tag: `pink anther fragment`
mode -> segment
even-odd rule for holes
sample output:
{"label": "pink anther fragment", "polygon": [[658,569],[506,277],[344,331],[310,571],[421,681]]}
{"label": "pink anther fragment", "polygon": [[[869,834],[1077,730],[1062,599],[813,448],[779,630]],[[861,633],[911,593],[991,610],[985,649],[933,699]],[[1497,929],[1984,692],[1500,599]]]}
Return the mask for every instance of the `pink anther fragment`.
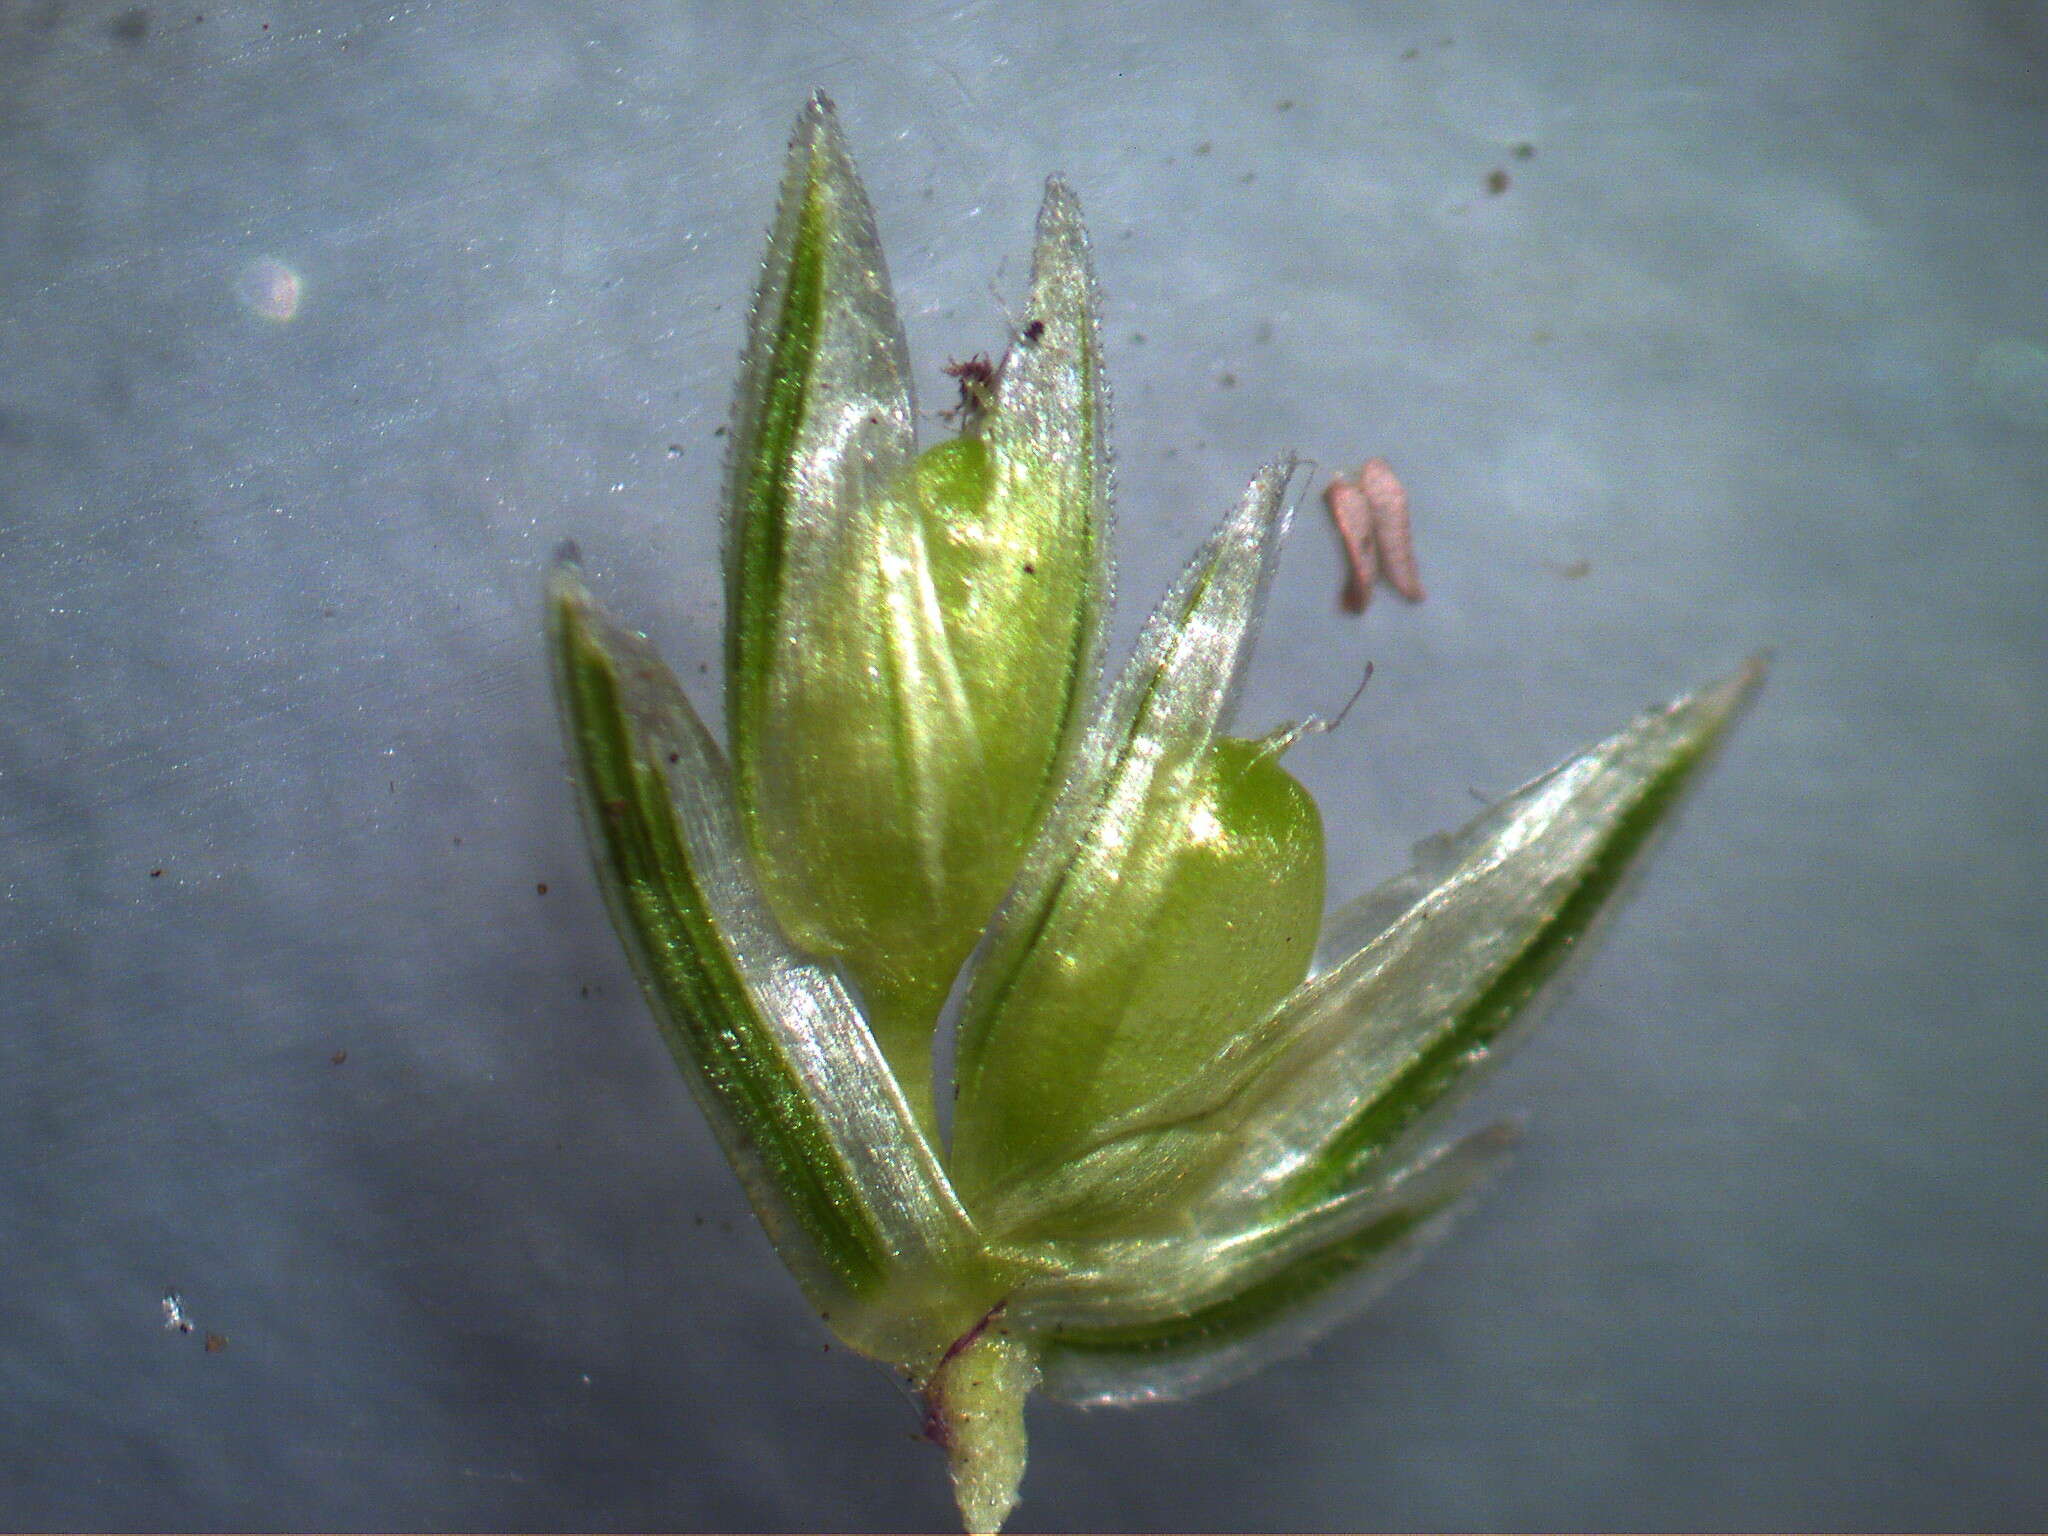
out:
{"label": "pink anther fragment", "polygon": [[1425,598],[1414,556],[1406,491],[1385,458],[1374,457],[1365,462],[1356,479],[1369,507],[1376,545],[1390,585],[1408,602],[1419,603]]}
{"label": "pink anther fragment", "polygon": [[1352,479],[1337,477],[1326,487],[1326,500],[1344,546],[1351,573],[1342,598],[1345,609],[1360,613],[1367,607],[1374,582],[1382,571],[1395,590],[1411,603],[1425,600],[1416,565],[1405,489],[1384,457],[1369,459]]}
{"label": "pink anther fragment", "polygon": [[1373,529],[1373,514],[1367,495],[1359,485],[1337,477],[1326,487],[1326,501],[1343,545],[1351,573],[1341,600],[1346,610],[1363,613],[1369,602],[1371,590],[1377,574],[1377,552]]}

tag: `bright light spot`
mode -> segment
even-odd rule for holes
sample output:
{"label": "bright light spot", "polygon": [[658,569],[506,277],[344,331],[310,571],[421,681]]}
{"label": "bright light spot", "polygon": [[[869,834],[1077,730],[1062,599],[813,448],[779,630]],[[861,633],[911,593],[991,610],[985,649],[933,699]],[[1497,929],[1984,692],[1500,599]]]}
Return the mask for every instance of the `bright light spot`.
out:
{"label": "bright light spot", "polygon": [[1221,844],[1224,839],[1224,828],[1209,806],[1204,803],[1196,806],[1188,821],[1188,833],[1191,841],[1203,844]]}
{"label": "bright light spot", "polygon": [[259,317],[280,323],[289,322],[297,315],[303,299],[304,286],[299,274],[289,266],[275,258],[265,257],[248,264],[236,281],[237,298],[243,307]]}

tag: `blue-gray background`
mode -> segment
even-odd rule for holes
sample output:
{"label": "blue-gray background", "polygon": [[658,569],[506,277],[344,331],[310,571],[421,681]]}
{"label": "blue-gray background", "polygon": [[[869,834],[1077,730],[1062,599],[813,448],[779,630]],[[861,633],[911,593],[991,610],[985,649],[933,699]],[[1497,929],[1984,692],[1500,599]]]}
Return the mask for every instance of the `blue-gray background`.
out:
{"label": "blue-gray background", "polygon": [[[540,664],[537,588],[554,542],[578,537],[597,582],[709,701],[716,677],[718,427],[787,128],[811,87],[834,93],[876,202],[928,409],[946,403],[940,362],[1001,344],[1044,174],[1071,177],[1096,234],[1120,445],[1123,635],[1264,455],[1294,445],[1334,468],[1385,453],[1410,485],[1429,602],[1341,615],[1336,547],[1310,502],[1279,582],[1245,718],[1258,727],[1341,702],[1368,656],[1379,671],[1352,722],[1290,759],[1326,806],[1336,896],[1396,868],[1407,845],[1660,698],[1776,647],[1773,681],[1572,991],[1476,1106],[1533,1116],[1515,1169],[1414,1280],[1300,1361],[1193,1405],[1128,1414],[1041,1408],[1020,1528],[2037,1527],[2048,1521],[2043,735],[2048,663],[2048,14],[2023,5],[1699,6],[307,3],[0,1],[0,1524],[25,1527],[944,1527],[942,1468],[887,1379],[826,1342],[751,1223],[635,997],[584,865]],[[169,1288],[200,1331],[165,1332]]]}

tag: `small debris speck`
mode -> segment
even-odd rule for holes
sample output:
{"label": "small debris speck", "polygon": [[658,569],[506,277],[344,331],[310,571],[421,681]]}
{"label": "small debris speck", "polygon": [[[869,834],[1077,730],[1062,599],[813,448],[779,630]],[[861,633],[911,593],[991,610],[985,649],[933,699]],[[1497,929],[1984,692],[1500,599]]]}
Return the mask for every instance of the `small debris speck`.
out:
{"label": "small debris speck", "polygon": [[1213,148],[1211,141],[1204,141],[1194,146],[1193,153],[1198,156],[1204,156],[1210,154]]}
{"label": "small debris speck", "polygon": [[114,39],[128,45],[138,45],[147,40],[151,19],[147,8],[138,6],[127,10],[115,17],[108,28]]}
{"label": "small debris speck", "polygon": [[345,1048],[334,1051],[329,1059],[331,1066],[339,1067],[348,1061],[348,1053]]}
{"label": "small debris speck", "polygon": [[536,885],[536,894],[543,897],[548,894],[549,888],[547,882],[538,882]]}
{"label": "small debris speck", "polygon": [[161,866],[150,870],[149,873],[151,879],[161,878],[165,872]]}
{"label": "small debris speck", "polygon": [[1515,159],[1521,161],[1528,161],[1535,157],[1536,149],[1533,143],[1527,141],[1523,141],[1513,145],[1512,154]]}
{"label": "small debris speck", "polygon": [[666,449],[668,457],[672,459],[681,457],[684,451],[683,444],[675,442],[670,442]]}
{"label": "small debris speck", "polygon": [[205,1334],[204,1341],[204,1347],[207,1354],[216,1354],[225,1351],[229,1342],[227,1335],[210,1331]]}
{"label": "small debris speck", "polygon": [[1230,388],[1235,387],[1238,381],[1234,373],[1226,371],[1219,375],[1217,383],[1222,388]]}
{"label": "small debris speck", "polygon": [[1498,195],[1506,192],[1509,188],[1511,181],[1506,169],[1496,168],[1486,176],[1485,186],[1489,194]]}

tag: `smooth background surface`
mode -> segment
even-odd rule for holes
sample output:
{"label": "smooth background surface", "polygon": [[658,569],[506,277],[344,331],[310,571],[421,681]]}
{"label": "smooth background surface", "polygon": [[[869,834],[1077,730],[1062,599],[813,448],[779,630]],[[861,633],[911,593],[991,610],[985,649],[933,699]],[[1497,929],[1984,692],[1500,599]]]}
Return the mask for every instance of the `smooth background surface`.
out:
{"label": "smooth background surface", "polygon": [[[1020,1528],[2035,1527],[2048,1521],[2043,735],[2048,688],[2048,16],[2036,6],[848,5],[0,3],[0,1525],[104,1528],[944,1527],[943,1472],[887,1379],[826,1343],[752,1225],[633,993],[585,867],[543,680],[537,591],[550,548],[574,535],[607,596],[715,698],[718,427],[788,124],[810,87],[834,93],[878,207],[928,409],[948,404],[939,364],[1002,343],[1044,174],[1071,176],[1095,231],[1117,396],[1124,635],[1264,455],[1291,444],[1334,468],[1386,453],[1410,485],[1429,602],[1341,615],[1336,547],[1310,501],[1277,588],[1246,723],[1337,706],[1369,656],[1379,671],[1350,724],[1292,759],[1327,809],[1334,897],[1396,868],[1406,846],[1662,698],[1776,646],[1774,679],[1591,964],[1474,1110],[1533,1116],[1515,1170],[1416,1279],[1298,1363],[1191,1406],[1122,1415],[1041,1408]],[[201,1332],[163,1330],[172,1287]]]}

